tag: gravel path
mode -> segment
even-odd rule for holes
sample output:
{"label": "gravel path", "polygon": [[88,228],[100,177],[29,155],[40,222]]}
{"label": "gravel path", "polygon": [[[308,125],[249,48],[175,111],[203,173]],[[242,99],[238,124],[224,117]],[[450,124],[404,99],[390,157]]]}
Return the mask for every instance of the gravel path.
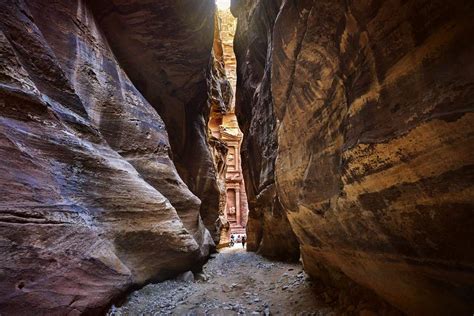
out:
{"label": "gravel path", "polygon": [[235,315],[239,314],[248,315],[336,315],[335,311],[331,306],[329,297],[325,302],[324,297],[302,270],[301,265],[276,262],[269,261],[253,253],[245,251],[239,243],[232,248],[226,248],[212,258],[203,269],[204,273],[197,276],[197,281],[191,282],[172,280],[156,284],[152,284],[132,293],[121,307],[112,307],[107,315]]}

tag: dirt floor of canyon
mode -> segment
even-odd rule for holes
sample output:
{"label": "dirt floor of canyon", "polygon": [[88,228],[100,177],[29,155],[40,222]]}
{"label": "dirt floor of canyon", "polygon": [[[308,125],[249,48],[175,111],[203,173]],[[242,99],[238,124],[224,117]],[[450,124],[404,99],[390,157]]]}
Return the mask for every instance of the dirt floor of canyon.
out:
{"label": "dirt floor of canyon", "polygon": [[108,315],[233,315],[330,315],[353,314],[357,311],[356,315],[376,315],[369,309],[365,309],[363,302],[355,305],[345,306],[343,310],[331,291],[308,277],[304,272],[300,264],[292,263],[272,262],[254,253],[246,252],[239,243],[232,248],[225,248],[215,255],[205,266],[202,274],[198,274],[195,281],[187,281],[171,280],[156,284],[152,284],[132,293],[120,307],[114,305],[110,310]]}

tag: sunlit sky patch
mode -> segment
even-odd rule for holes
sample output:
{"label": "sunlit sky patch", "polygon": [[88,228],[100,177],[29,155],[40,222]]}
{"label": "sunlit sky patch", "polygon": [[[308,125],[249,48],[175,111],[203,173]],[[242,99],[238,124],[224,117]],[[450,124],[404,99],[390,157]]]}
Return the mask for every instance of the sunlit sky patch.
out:
{"label": "sunlit sky patch", "polygon": [[217,3],[218,8],[222,10],[227,9],[230,7],[230,1],[232,0],[216,0],[216,5]]}

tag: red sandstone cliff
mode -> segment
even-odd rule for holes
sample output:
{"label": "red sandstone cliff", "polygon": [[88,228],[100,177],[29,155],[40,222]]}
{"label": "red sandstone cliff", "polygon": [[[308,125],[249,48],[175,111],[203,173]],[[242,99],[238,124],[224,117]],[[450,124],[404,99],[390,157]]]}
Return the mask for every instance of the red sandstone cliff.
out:
{"label": "red sandstone cliff", "polygon": [[[474,141],[473,97],[474,93],[474,6],[472,1],[391,1],[315,1],[233,0],[232,12],[239,18],[235,46],[238,61],[237,110],[245,138],[242,152],[250,206],[249,245],[264,254],[294,256],[299,243],[305,269],[312,275],[342,283],[343,275],[374,291],[399,308],[413,314],[446,314],[469,315],[474,309],[473,187]],[[298,242],[282,242],[280,230],[293,231]]]}
{"label": "red sandstone cliff", "polygon": [[168,277],[178,272],[198,267],[206,258],[214,244],[209,231],[216,240],[219,232],[217,227],[219,196],[214,167],[207,142],[206,120],[209,111],[208,96],[212,82],[210,78],[214,4],[212,0],[198,2],[172,1],[147,2],[91,1],[11,1],[0,4],[0,215],[0,313],[19,315],[98,313],[116,296],[131,286]]}

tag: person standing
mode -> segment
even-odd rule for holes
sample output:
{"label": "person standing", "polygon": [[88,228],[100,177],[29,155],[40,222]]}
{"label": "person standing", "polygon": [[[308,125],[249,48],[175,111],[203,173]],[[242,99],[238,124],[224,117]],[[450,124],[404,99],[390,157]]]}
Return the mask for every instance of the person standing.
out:
{"label": "person standing", "polygon": [[242,236],[242,244],[243,248],[245,248],[246,238],[245,236]]}

